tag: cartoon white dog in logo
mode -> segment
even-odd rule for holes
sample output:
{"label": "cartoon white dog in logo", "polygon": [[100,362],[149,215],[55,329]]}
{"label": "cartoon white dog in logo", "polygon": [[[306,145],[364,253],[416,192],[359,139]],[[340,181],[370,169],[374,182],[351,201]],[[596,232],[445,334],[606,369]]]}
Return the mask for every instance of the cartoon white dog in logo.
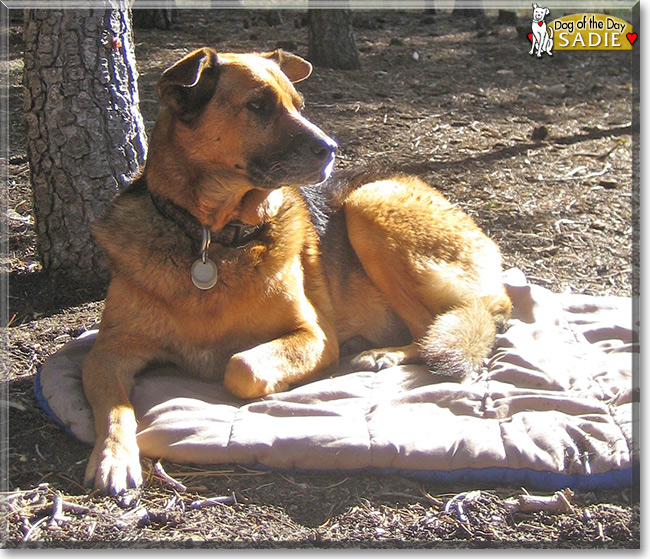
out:
{"label": "cartoon white dog in logo", "polygon": [[533,10],[532,33],[532,46],[529,54],[532,55],[537,47],[537,57],[541,57],[543,52],[547,52],[552,57],[553,39],[553,31],[552,27],[550,36],[547,30],[547,26],[543,19],[551,12],[547,9],[536,4],[532,4]]}

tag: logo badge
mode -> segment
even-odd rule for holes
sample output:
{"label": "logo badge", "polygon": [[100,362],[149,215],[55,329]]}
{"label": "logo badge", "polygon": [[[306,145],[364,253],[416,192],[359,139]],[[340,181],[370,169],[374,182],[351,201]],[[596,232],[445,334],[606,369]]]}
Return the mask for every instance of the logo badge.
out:
{"label": "logo badge", "polygon": [[548,9],[532,3],[533,10],[532,25],[532,32],[527,35],[532,44],[529,54],[540,57],[545,53],[552,56],[553,51],[570,50],[632,50],[634,44],[638,37],[629,22],[613,16],[601,13],[574,14],[561,17],[547,23],[543,20],[550,14]]}

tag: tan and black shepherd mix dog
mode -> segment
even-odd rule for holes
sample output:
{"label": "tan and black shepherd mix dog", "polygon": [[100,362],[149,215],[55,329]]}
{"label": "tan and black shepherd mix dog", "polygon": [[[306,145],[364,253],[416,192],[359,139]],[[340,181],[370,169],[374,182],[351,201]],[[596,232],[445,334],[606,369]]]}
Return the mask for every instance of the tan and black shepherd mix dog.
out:
{"label": "tan and black shepherd mix dog", "polygon": [[128,396],[136,374],[154,362],[171,362],[200,378],[222,380],[229,391],[243,399],[259,398],[336,370],[343,343],[366,349],[350,361],[354,370],[375,370],[399,364],[426,363],[432,372],[460,380],[477,371],[493,345],[497,328],[505,323],[512,308],[501,281],[501,260],[498,248],[468,217],[427,184],[409,175],[330,180],[337,144],[301,114],[303,99],[292,84],[310,76],[311,63],[284,51],[260,54],[219,54],[205,47],[193,52],[165,71],[156,87],[162,108],[151,137],[147,162],[140,178],[117,196],[107,215],[94,225],[97,240],[108,254],[112,276],[98,337],[83,366],[83,386],[94,415],[97,440],[86,470],[86,482],[105,493],[120,493],[142,481],[134,411]]}

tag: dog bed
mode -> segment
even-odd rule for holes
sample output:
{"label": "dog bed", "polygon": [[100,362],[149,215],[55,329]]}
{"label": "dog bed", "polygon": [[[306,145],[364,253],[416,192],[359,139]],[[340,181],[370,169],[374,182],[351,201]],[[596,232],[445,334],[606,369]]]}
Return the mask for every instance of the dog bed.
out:
{"label": "dog bed", "polygon": [[[494,352],[479,375],[459,384],[435,377],[422,366],[399,366],[377,372],[344,372],[254,401],[242,401],[229,394],[221,385],[179,376],[173,366],[161,366],[138,375],[131,397],[138,417],[138,442],[143,455],[177,462],[208,463],[235,463],[251,467],[305,471],[371,471],[409,475],[440,482],[522,485],[552,490],[569,486],[578,490],[631,486],[639,469],[633,440],[638,426],[638,392],[632,375],[638,352],[631,299],[555,293],[527,283],[521,271],[511,269],[503,278],[515,307],[508,331],[498,336]],[[34,384],[41,407],[78,439],[91,444],[95,438],[91,412],[82,391],[81,365],[96,336],[94,329],[71,341],[43,364]]]}

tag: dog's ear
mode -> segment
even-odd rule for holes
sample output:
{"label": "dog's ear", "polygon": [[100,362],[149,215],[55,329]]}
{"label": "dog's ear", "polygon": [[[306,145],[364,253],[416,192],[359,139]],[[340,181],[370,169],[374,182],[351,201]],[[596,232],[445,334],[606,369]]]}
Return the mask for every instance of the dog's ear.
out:
{"label": "dog's ear", "polygon": [[545,15],[549,15],[550,13],[550,11],[547,7],[545,10]]}
{"label": "dog's ear", "polygon": [[306,79],[311,75],[313,67],[311,63],[304,59],[290,52],[278,49],[274,51],[265,53],[260,56],[274,61],[278,64],[285,75],[289,78],[292,83],[296,83]]}
{"label": "dog's ear", "polygon": [[538,8],[536,7],[538,7],[536,3],[533,3],[532,6],[534,10]]}
{"label": "dog's ear", "polygon": [[213,49],[207,47],[194,51],[169,68],[164,72],[157,85],[157,94],[162,103],[167,106],[176,114],[187,119],[198,114],[212,97],[216,89],[219,73],[219,64],[217,54]]}

